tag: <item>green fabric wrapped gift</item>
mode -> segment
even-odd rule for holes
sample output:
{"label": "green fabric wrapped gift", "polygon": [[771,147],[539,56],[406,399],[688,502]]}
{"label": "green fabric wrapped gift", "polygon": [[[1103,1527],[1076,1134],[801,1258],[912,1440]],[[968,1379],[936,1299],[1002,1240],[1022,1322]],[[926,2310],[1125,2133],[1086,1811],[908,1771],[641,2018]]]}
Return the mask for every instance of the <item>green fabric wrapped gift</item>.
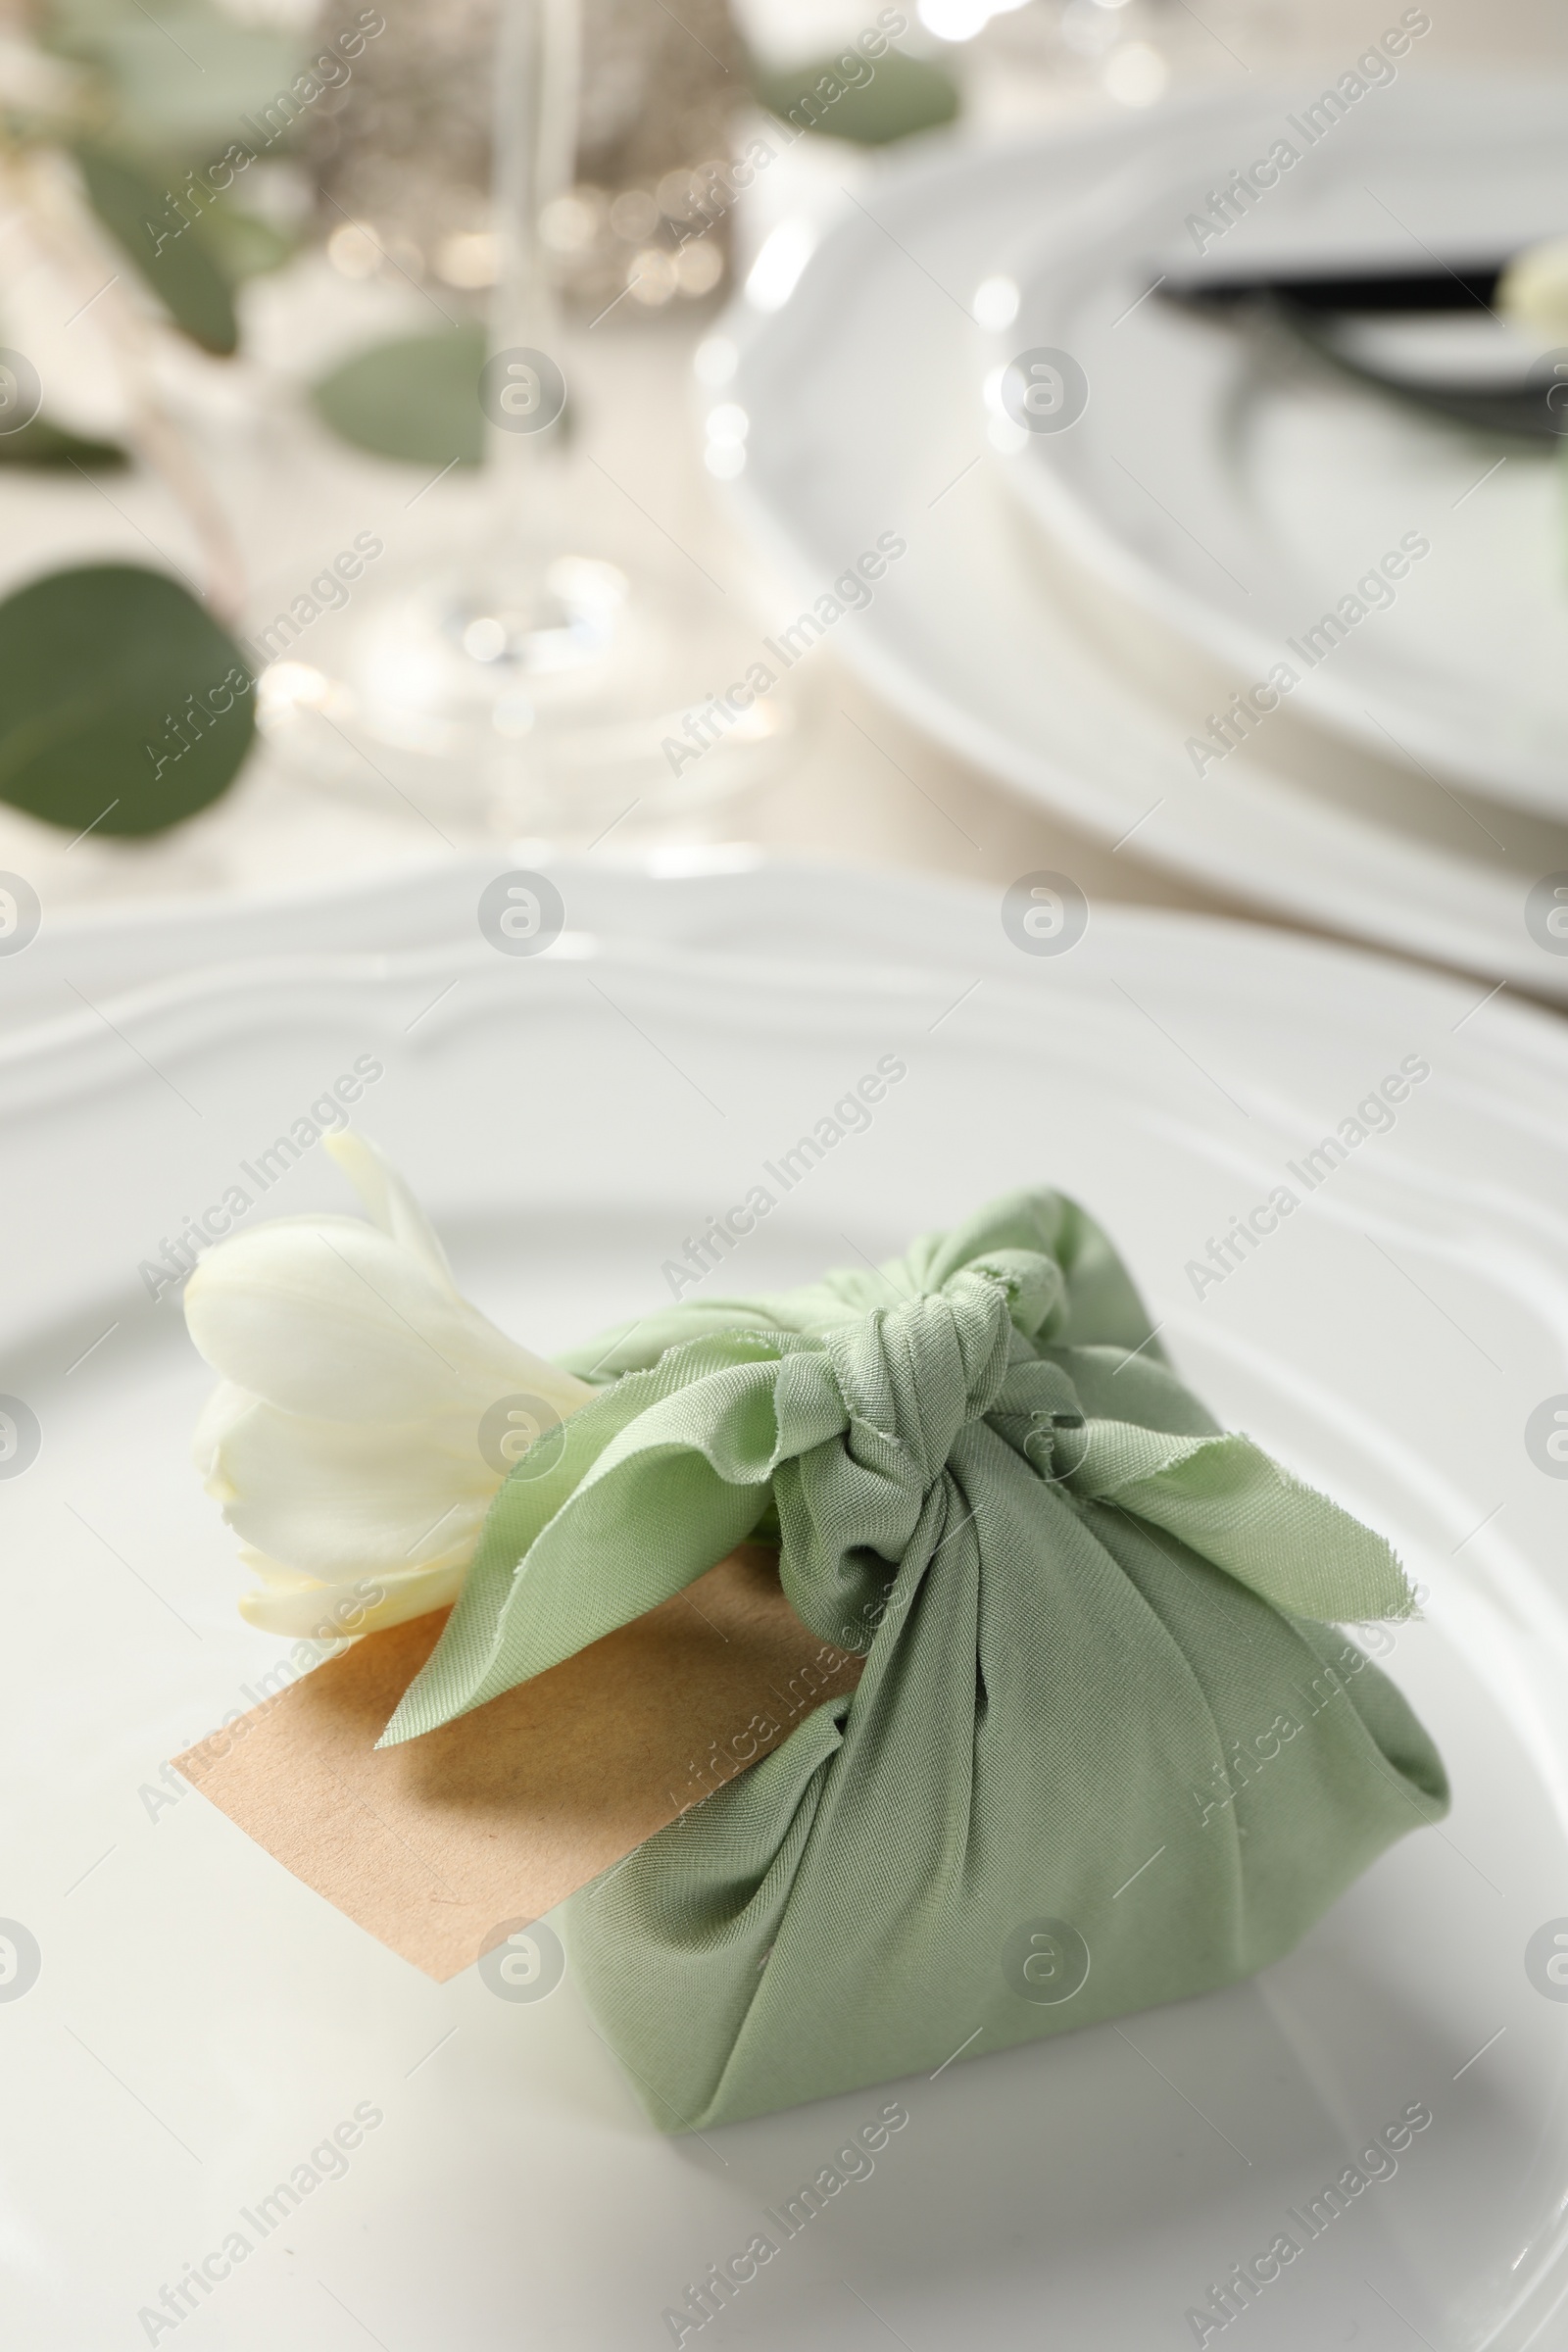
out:
{"label": "green fabric wrapped gift", "polygon": [[1044,1192],[1013,1195],[877,1272],[839,1272],[786,1296],[678,1306],[566,1361],[607,1386],[557,1432],[555,1459],[498,1493],[463,1599],[386,1737],[413,1737],[552,1665],[677,1592],[753,1533],[776,1536],[784,1592],[822,1641],[866,1654],[858,1688],[808,1712],[779,1747],[657,1836],[568,1908],[568,1943],[592,2004],[659,2124],[700,2129],[970,2057],[1228,1984],[1281,1956],[1391,1841],[1446,1810],[1446,1777],[1433,1743],[1395,1688],[1336,1626],[1411,1614],[1413,1597],[1387,1544],[1210,1418],[1167,1365],[1131,1281],[1104,1236],[1071,1200]]}

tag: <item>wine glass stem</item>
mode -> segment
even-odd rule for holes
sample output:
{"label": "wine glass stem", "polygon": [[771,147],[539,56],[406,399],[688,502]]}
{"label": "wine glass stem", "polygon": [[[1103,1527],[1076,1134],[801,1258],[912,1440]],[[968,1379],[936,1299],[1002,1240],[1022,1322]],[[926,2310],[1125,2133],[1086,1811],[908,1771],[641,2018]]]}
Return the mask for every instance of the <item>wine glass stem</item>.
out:
{"label": "wine glass stem", "polygon": [[[497,39],[492,188],[499,265],[488,328],[491,356],[522,349],[545,354],[561,367],[559,308],[548,276],[540,220],[550,201],[569,190],[575,172],[581,34],[579,0],[501,0]],[[504,578],[534,577],[560,549],[563,418],[538,432],[502,429],[491,416],[486,453],[493,489],[497,551]]]}

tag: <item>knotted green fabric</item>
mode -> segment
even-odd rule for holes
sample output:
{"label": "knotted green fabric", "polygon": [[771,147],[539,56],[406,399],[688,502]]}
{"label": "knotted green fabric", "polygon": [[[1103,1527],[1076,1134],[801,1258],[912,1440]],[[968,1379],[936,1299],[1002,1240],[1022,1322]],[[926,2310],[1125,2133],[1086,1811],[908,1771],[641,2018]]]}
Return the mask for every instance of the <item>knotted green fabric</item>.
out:
{"label": "knotted green fabric", "polygon": [[741,2118],[1119,2015],[1237,1980],[1283,1953],[1389,1842],[1446,1810],[1446,1780],[1434,1745],[1397,1692],[1336,1625],[1410,1614],[1413,1598],[1387,1544],[1210,1418],[1169,1368],[1127,1273],[1093,1221],[1060,1195],[1017,1194],[878,1271],[841,1272],[787,1296],[678,1306],[566,1361],[609,1384],[557,1433],[548,1468],[526,1458],[496,1497],[463,1599],[385,1735],[408,1739],[534,1675],[670,1596],[756,1530],[776,1531],[784,1592],[823,1642],[866,1653],[858,1689],[807,1711],[784,1742],[571,1901],[569,1942],[592,2001],[657,2122],[676,2132]]}

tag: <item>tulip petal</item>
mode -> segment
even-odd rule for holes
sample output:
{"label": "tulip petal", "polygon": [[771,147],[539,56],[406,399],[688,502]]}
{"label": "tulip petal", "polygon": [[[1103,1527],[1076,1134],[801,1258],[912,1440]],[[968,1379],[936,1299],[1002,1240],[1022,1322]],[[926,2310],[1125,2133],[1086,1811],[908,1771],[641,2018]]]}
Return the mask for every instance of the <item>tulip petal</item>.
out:
{"label": "tulip petal", "polygon": [[359,1572],[395,1575],[469,1557],[501,1474],[480,1457],[472,1420],[450,1418],[438,1425],[328,1423],[288,1414],[260,1401],[230,1424],[220,1444],[219,1469],[227,1494],[224,1518],[248,1545],[304,1576],[336,1581]]}
{"label": "tulip petal", "polygon": [[457,1292],[444,1248],[406,1182],[374,1145],[349,1128],[324,1136],[325,1148],[356,1189],[371,1222],[397,1244],[410,1250],[449,1291]]}
{"label": "tulip petal", "polygon": [[[285,1588],[270,1584],[240,1597],[240,1615],[257,1630],[296,1639],[326,1641],[364,1635],[450,1605],[456,1600],[466,1572],[465,1565],[457,1564],[331,1584],[309,1582]],[[366,1594],[373,1589],[381,1597],[368,1607]]]}
{"label": "tulip petal", "polygon": [[220,1470],[221,1444],[231,1428],[257,1401],[252,1393],[229,1381],[220,1381],[204,1405],[192,1435],[191,1457],[203,1481],[205,1491],[219,1500],[229,1500],[232,1491],[226,1484]]}
{"label": "tulip petal", "polygon": [[462,1400],[481,1411],[509,1393],[538,1394],[564,1412],[594,1394],[588,1387],[513,1343],[433,1276],[419,1258],[371,1226],[353,1219],[303,1218],[273,1221],[222,1243],[205,1254],[185,1287],[186,1324],[199,1350],[220,1375],[290,1412],[351,1422],[422,1419]]}

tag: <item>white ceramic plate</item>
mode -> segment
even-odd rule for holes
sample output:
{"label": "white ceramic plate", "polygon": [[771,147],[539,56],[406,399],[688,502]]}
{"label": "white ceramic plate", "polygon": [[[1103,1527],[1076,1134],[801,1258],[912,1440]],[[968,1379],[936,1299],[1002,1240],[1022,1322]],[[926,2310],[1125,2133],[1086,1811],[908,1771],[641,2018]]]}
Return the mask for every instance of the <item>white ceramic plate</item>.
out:
{"label": "white ceramic plate", "polygon": [[738,303],[722,329],[735,354],[733,374],[704,392],[705,405],[743,410],[751,424],[737,491],[752,524],[806,608],[886,531],[903,535],[909,550],[876,585],[873,601],[830,624],[834,651],[952,749],[1080,825],[1218,889],[1312,922],[1557,995],[1568,993],[1568,962],[1536,944],[1523,913],[1537,879],[1568,869],[1568,827],[1483,801],[1324,730],[1289,705],[1226,760],[1197,776],[1186,745],[1237,683],[1234,672],[1043,542],[994,463],[981,388],[994,352],[968,315],[975,291],[1054,220],[1092,220],[1117,174],[1161,165],[1168,142],[1206,140],[1217,164],[1233,158],[1234,108],[1228,99],[990,152],[946,148],[888,172],[809,248],[809,232],[764,251],[767,310]]}
{"label": "white ceramic plate", "polygon": [[[782,2351],[1080,2343],[1120,2352],[1193,2341],[1186,2314],[1409,2104],[1434,2120],[1245,2317],[1258,2352],[1421,2337],[1438,2352],[1555,2342],[1568,2187],[1562,2009],[1525,1975],[1527,1939],[1568,1907],[1568,1583],[1560,1563],[1564,1488],[1526,1453],[1525,1417],[1561,1383],[1568,1309],[1562,1102],[1568,1049],[1555,1022],[1376,958],[1193,918],[1099,913],[1070,954],[1020,954],[985,894],[912,882],[773,872],[666,886],[557,868],[568,928],[547,956],[418,947],[355,972],[315,962],[102,1001],[115,1025],[0,1048],[0,1182],[9,1247],[0,1317],[0,1388],[36,1411],[42,1451],[0,1491],[7,1819],[0,1911],[36,1936],[42,1973],[23,1998],[0,2000],[10,2327],[18,2341],[81,2352],[182,2334],[239,2352],[513,2347],[629,2352],[672,2339],[662,2315],[890,2095],[866,2091],[684,2142],[654,2135],[567,1981],[540,2005],[498,2003],[473,1972],[437,1988],[333,1912],[191,1793],[158,1804],[160,1763],[237,1705],[276,1652],[234,1614],[231,1547],[184,1458],[206,1382],[171,1297],[147,1298],[136,1265],[360,1055],[380,1063],[362,1113],[434,1209],[470,1296],[545,1348],[661,1293],[660,1261],[883,1054],[901,1054],[909,1075],[759,1232],[732,1280],[766,1286],[904,1240],[1017,1181],[1057,1181],[1094,1203],[1124,1248],[1185,1370],[1223,1414],[1389,1530],[1432,1598],[1387,1661],[1442,1742],[1457,1790],[1451,1821],[1394,1849],[1281,1966],[1234,1990],[898,2085],[910,2125],[713,2327],[713,2340]],[[1259,1253],[1198,1302],[1183,1266],[1407,1056],[1432,1073]],[[382,2119],[265,2239],[243,2219],[361,2107]],[[318,1150],[279,1181],[264,1214],[343,1201]],[[215,2251],[217,2282],[175,2332],[138,2318]],[[220,2251],[236,2228],[253,2242],[226,2278]]]}
{"label": "white ceramic plate", "polygon": [[[1022,308],[996,350],[998,366],[1026,348],[1065,348],[1089,377],[1088,408],[1069,431],[1021,433],[1007,474],[1038,517],[1113,587],[1211,651],[1245,690],[1283,661],[1298,676],[1292,703],[1369,745],[1560,817],[1568,810],[1568,542],[1556,447],[1487,435],[1364,387],[1281,339],[1269,345],[1143,296],[1158,272],[1194,270],[1199,257],[1184,222],[1204,214],[1215,178],[1178,144],[1168,151],[1163,184],[1108,208],[1095,228],[1056,232],[1021,274]],[[1203,265],[1229,273],[1311,267],[1435,269],[1434,255],[1503,257],[1568,221],[1568,160],[1559,137],[1568,92],[1560,81],[1458,84],[1410,78],[1372,91],[1315,137],[1285,92],[1234,105],[1228,153],[1249,161],[1284,135],[1300,155],[1221,235],[1211,225]]]}

